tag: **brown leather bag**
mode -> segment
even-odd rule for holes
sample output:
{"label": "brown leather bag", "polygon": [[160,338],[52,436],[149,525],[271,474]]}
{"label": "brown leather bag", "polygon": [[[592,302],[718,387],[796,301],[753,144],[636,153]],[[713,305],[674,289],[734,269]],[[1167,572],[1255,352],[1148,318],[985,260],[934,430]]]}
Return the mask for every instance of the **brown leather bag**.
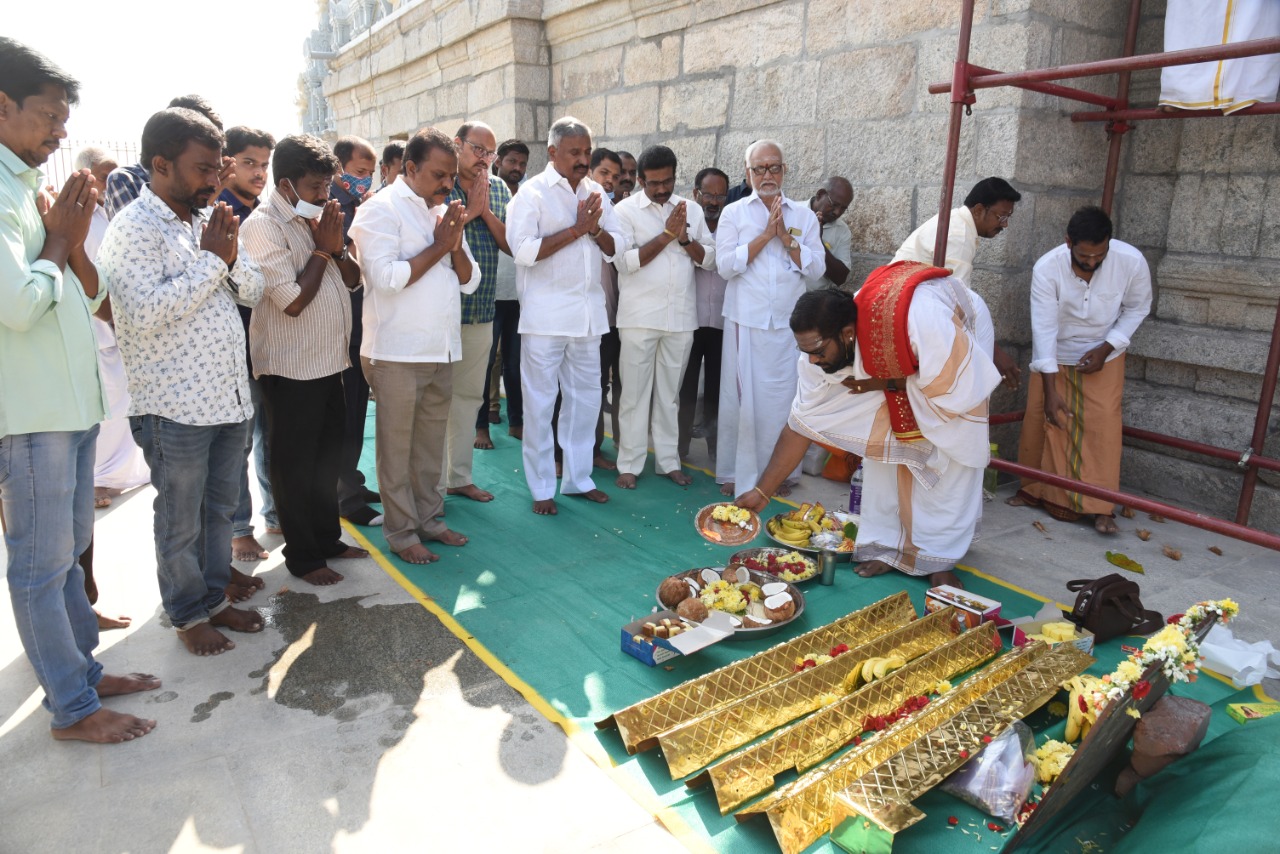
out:
{"label": "brown leather bag", "polygon": [[1164,626],[1163,616],[1156,611],[1144,609],[1139,597],[1140,589],[1138,583],[1114,573],[1095,580],[1083,579],[1069,581],[1066,586],[1071,592],[1078,592],[1069,620],[1094,634],[1096,641],[1100,643],[1122,635],[1149,635]]}

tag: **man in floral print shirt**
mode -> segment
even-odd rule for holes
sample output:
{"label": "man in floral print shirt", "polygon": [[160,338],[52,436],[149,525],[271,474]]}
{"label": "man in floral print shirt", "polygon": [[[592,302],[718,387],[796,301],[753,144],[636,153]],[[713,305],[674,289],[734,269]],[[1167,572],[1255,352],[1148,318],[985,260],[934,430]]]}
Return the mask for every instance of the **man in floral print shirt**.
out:
{"label": "man in floral print shirt", "polygon": [[239,472],[253,408],[247,381],[244,331],[235,305],[256,305],[264,290],[264,275],[238,244],[239,223],[227,204],[219,202],[208,216],[202,210],[212,200],[223,164],[223,134],[198,112],[172,107],[152,116],[143,131],[142,160],[151,168],[151,183],[113,220],[99,252],[98,265],[111,290],[119,344],[129,376],[131,430],[145,454],[157,492],[154,523],[159,581],[164,608],[189,652],[213,656],[235,646],[218,628],[249,632],[261,631],[263,623],[258,612],[233,608],[224,591],[230,579],[231,517],[239,498]]}

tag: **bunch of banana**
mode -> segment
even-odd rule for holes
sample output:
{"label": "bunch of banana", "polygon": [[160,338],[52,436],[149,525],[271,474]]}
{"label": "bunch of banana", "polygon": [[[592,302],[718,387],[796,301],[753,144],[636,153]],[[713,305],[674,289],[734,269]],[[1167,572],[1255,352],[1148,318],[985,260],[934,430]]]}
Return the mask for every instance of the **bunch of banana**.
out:
{"label": "bunch of banana", "polygon": [[821,503],[811,505],[806,502],[798,509],[770,520],[767,524],[768,531],[776,539],[793,547],[808,548],[811,535],[825,529],[838,530],[838,522],[828,517]]}
{"label": "bunch of banana", "polygon": [[1094,691],[1101,690],[1104,686],[1100,679],[1086,675],[1077,675],[1061,684],[1069,690],[1068,711],[1064,737],[1067,743],[1072,743],[1085,737],[1092,726],[1096,721],[1097,713],[1092,701]]}
{"label": "bunch of banana", "polygon": [[871,658],[852,668],[844,681],[844,689],[846,693],[850,693],[858,688],[871,682],[883,678],[892,672],[904,666],[908,662],[901,656],[896,654],[891,656]]}

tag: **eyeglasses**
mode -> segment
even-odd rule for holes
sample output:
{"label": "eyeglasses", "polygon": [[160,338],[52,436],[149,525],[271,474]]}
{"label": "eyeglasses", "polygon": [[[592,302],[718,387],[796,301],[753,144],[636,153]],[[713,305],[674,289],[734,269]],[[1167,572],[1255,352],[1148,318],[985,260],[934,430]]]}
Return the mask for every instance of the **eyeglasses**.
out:
{"label": "eyeglasses", "polygon": [[705,193],[699,190],[698,193],[703,200],[716,203],[723,203],[727,198],[727,194],[713,194]]}
{"label": "eyeglasses", "polygon": [[469,140],[462,140],[466,145],[470,146],[477,158],[484,161],[488,161],[496,157],[497,151],[488,149]]}
{"label": "eyeglasses", "polygon": [[765,166],[753,166],[749,167],[750,172],[757,177],[762,177],[766,174],[773,175],[779,175],[786,169],[785,165],[781,164],[772,164]]}

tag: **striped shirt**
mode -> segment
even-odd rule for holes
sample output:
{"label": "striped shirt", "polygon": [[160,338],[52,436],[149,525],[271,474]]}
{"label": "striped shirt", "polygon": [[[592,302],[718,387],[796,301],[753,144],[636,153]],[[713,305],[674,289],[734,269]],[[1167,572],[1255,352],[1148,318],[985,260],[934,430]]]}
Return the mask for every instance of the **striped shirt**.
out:
{"label": "striped shirt", "polygon": [[350,299],[336,262],[328,261],[316,295],[297,317],[290,317],[284,311],[302,292],[297,280],[312,256],[316,244],[305,219],[299,217],[280,191],[273,188],[264,202],[245,220],[241,236],[246,250],[262,270],[265,280],[265,294],[252,313],[249,338],[255,379],[267,374],[295,380],[311,380],[331,376],[349,367],[348,347],[352,324]]}
{"label": "striped shirt", "polygon": [[113,218],[126,206],[138,197],[143,186],[149,182],[149,173],[140,162],[129,166],[117,168],[107,178],[105,190],[106,197],[105,208],[109,218]]}
{"label": "striped shirt", "polygon": [[[499,257],[502,253],[494,237],[481,217],[477,217],[464,226],[465,239],[481,271],[481,282],[475,293],[462,295],[461,324],[480,324],[493,322],[495,312],[494,303],[497,289]],[[507,208],[511,195],[505,181],[495,175],[489,175],[489,207],[493,214],[505,224]],[[457,200],[467,204],[467,196],[459,181],[455,180],[455,185],[446,202]]]}

